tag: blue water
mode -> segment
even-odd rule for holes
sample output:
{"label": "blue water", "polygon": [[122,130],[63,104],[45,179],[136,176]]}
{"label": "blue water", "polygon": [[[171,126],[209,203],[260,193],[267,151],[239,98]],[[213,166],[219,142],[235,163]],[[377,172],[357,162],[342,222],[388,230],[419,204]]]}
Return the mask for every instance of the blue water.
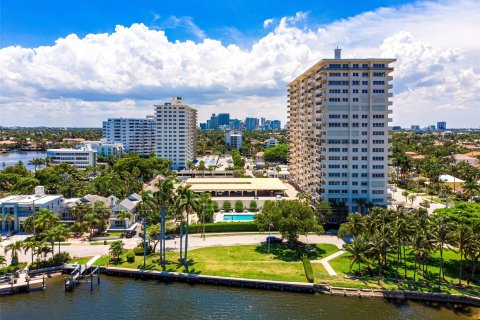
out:
{"label": "blue water", "polygon": [[251,221],[255,220],[253,218],[254,214],[253,213],[251,214],[237,214],[239,215],[231,214],[225,214],[224,217],[224,221]]}
{"label": "blue water", "polygon": [[5,167],[14,165],[18,163],[18,161],[22,161],[26,168],[32,171],[34,170],[34,166],[28,164],[28,162],[34,158],[46,158],[46,151],[12,151],[5,154],[0,154],[0,165],[1,165],[0,169],[4,169],[4,164]]}

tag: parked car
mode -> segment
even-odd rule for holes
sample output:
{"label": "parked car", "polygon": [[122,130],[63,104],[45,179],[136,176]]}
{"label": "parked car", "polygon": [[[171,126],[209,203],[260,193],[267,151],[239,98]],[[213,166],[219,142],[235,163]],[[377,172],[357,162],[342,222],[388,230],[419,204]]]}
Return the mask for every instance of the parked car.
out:
{"label": "parked car", "polygon": [[283,242],[283,240],[282,239],[275,236],[268,236],[267,238],[266,236],[265,244],[268,244],[270,241],[270,244],[282,244]]}
{"label": "parked car", "polygon": [[138,233],[134,230],[130,230],[132,231],[128,231],[125,233],[125,237],[127,238],[131,238],[133,237]]}
{"label": "parked car", "polygon": [[176,235],[174,234],[166,234],[165,237],[166,240],[172,240],[176,238]]}

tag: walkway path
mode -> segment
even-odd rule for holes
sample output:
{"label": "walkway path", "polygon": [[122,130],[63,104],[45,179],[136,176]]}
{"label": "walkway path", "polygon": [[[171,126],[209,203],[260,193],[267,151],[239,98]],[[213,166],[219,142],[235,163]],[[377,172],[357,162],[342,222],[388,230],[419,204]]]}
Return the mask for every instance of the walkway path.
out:
{"label": "walkway path", "polygon": [[101,255],[97,255],[93,257],[86,263],[87,269],[93,265],[93,263],[101,257]]}
{"label": "walkway path", "polygon": [[345,251],[343,250],[341,250],[320,260],[314,260],[310,262],[313,263],[321,263],[324,267],[330,276],[334,276],[337,275],[337,274],[328,262],[329,261],[345,253]]}
{"label": "walkway path", "polygon": [[405,201],[405,196],[402,195],[403,191],[405,191],[404,189],[397,187],[389,187],[389,193],[392,197],[394,200],[392,205],[390,206],[401,204],[405,204],[406,207],[421,208],[420,203],[426,200],[430,203],[430,207],[427,210],[431,215],[435,209],[444,208],[445,208],[445,205],[430,200],[430,197],[422,196],[417,195],[417,196],[412,205],[411,200]]}

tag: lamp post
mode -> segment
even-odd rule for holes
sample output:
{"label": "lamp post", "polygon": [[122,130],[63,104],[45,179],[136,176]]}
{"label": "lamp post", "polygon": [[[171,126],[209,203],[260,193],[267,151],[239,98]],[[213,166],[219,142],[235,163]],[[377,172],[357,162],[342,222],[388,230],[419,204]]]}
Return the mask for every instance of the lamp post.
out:
{"label": "lamp post", "polygon": [[269,220],[269,230],[268,245],[268,254],[270,254],[270,250],[271,234],[271,228],[273,225]]}
{"label": "lamp post", "polygon": [[144,257],[143,266],[144,270],[146,267],[146,231],[147,222],[146,213],[144,209],[144,217],[142,222],[143,228],[143,253]]}

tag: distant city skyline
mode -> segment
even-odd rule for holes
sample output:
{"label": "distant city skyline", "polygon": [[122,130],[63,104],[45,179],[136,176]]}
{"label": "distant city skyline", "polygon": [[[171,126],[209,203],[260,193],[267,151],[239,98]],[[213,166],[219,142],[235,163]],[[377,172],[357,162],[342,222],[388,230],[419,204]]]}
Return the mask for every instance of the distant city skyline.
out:
{"label": "distant city skyline", "polygon": [[478,24],[479,1],[470,0],[406,1],[399,0],[358,2],[344,0],[307,3],[244,2],[233,4],[217,1],[200,6],[195,3],[140,3],[135,5],[108,1],[100,3],[88,0],[81,3],[54,1],[39,3],[5,0],[2,4],[0,27],[0,126],[100,127],[102,120],[119,116],[141,118],[151,114],[152,106],[178,95],[188,100],[190,105],[198,110],[199,122],[204,122],[212,113],[229,112],[239,119],[250,117],[277,119],[285,125],[287,118],[287,103],[286,86],[298,74],[312,66],[318,59],[332,57],[332,48],[344,48],[345,58],[366,57],[396,58],[393,89],[393,125],[405,127],[418,123],[428,125],[447,119],[449,128],[479,128],[480,70],[478,63],[480,43],[471,39],[480,39]]}

